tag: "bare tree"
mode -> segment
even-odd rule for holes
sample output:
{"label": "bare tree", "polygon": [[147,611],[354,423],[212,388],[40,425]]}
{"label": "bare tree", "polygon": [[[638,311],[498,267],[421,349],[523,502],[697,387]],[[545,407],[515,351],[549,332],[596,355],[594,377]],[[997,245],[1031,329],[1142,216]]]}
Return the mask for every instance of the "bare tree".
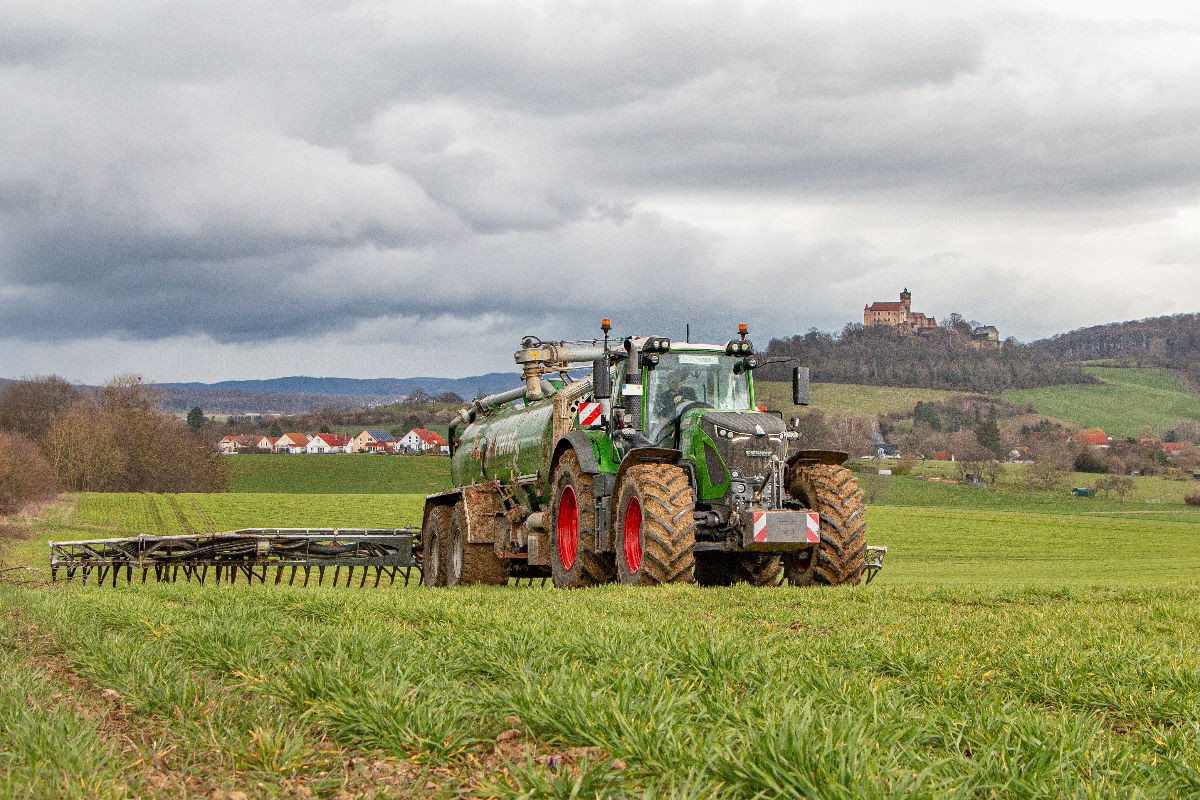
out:
{"label": "bare tree", "polygon": [[19,433],[39,443],[49,430],[56,415],[68,408],[84,395],[66,380],[56,376],[48,376],[13,382],[0,391],[0,428]]}
{"label": "bare tree", "polygon": [[30,440],[18,433],[0,433],[0,514],[12,513],[28,502],[52,498],[58,491],[53,471],[37,446]]}

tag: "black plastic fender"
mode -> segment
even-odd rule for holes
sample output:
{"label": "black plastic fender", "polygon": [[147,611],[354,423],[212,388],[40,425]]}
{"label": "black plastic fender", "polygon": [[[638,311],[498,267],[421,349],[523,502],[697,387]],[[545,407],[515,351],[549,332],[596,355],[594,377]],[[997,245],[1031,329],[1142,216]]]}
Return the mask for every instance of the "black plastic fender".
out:
{"label": "black plastic fender", "polygon": [[575,430],[568,433],[557,442],[551,461],[550,475],[553,475],[554,470],[562,454],[569,448],[574,449],[577,458],[583,473],[594,474],[600,473],[591,440],[583,430]]}

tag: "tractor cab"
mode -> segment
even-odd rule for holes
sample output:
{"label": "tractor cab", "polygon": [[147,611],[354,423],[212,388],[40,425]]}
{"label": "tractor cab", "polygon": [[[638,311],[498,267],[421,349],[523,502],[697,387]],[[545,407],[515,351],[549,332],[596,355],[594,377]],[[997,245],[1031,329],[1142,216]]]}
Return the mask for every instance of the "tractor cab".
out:
{"label": "tractor cab", "polygon": [[716,348],[695,350],[683,350],[662,353],[653,369],[647,369],[644,381],[647,412],[645,428],[648,439],[660,446],[677,446],[675,439],[680,423],[689,412],[696,410],[752,411],[750,373],[744,367],[742,359],[726,355]]}

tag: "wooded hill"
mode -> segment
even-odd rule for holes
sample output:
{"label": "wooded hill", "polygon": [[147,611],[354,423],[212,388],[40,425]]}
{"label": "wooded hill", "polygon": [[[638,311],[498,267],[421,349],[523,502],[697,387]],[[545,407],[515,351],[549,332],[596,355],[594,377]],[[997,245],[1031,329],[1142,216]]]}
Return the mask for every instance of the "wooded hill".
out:
{"label": "wooded hill", "polygon": [[[1078,366],[1064,363],[1048,351],[1009,339],[1002,346],[975,348],[968,337],[954,335],[916,336],[891,328],[879,326],[867,327],[855,324],[846,326],[838,335],[813,330],[804,335],[770,340],[766,354],[768,358],[793,358],[796,364],[811,367],[813,381],[822,382],[929,388],[988,393],[1009,389],[1097,382]],[[770,380],[788,380],[792,364],[770,364],[759,369],[756,376]]]}
{"label": "wooded hill", "polygon": [[1126,360],[1137,366],[1166,368],[1184,372],[1193,386],[1200,386],[1200,314],[1180,314],[1083,328],[1036,342],[1032,346],[1036,351],[1045,353],[1060,361],[1111,360]]}

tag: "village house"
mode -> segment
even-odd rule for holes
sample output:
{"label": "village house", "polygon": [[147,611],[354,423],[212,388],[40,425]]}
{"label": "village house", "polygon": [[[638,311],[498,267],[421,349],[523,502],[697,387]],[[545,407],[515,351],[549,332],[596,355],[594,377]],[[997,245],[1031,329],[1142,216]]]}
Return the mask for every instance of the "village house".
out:
{"label": "village house", "polygon": [[398,442],[399,447],[408,452],[425,452],[436,449],[437,452],[448,453],[449,449],[446,440],[436,432],[421,428],[415,428],[402,437]]}
{"label": "village house", "polygon": [[283,452],[295,454],[304,452],[309,442],[309,438],[307,434],[299,432],[293,433],[286,433],[277,440],[275,444],[276,452]]}
{"label": "village house", "polygon": [[318,433],[311,438],[305,448],[305,452],[311,454],[336,453],[347,453],[351,440],[350,436],[328,433]]}
{"label": "village house", "polygon": [[222,454],[234,454],[248,450],[253,446],[253,437],[246,435],[224,436],[218,444],[218,452]]}
{"label": "village house", "polygon": [[1073,435],[1075,439],[1080,442],[1093,445],[1100,448],[1109,449],[1112,437],[1101,431],[1092,431]]}
{"label": "village house", "polygon": [[388,443],[396,441],[395,437],[388,431],[384,429],[365,429],[352,439],[349,452],[357,453],[366,452],[368,444],[377,443]]}

